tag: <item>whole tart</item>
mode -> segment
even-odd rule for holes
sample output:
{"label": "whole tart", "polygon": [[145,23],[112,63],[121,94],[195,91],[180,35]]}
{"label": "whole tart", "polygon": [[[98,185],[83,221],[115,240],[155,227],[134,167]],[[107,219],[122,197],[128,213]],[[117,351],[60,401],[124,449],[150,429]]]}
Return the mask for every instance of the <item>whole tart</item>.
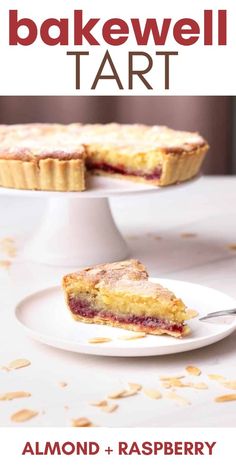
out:
{"label": "whole tart", "polygon": [[172,130],[163,126],[123,125],[115,123],[105,124],[84,125],[77,123],[68,125],[52,124],[0,125],[0,186],[13,188],[41,190],[80,191],[85,189],[85,173],[89,172],[147,183],[158,186],[165,186],[188,180],[195,176],[200,169],[208,148],[207,142],[197,133]]}
{"label": "whole tart", "polygon": [[154,335],[166,334],[178,338],[190,333],[185,321],[192,317],[191,312],[186,307],[182,300],[176,297],[174,293],[160,285],[149,281],[146,269],[139,261],[133,260],[125,261],[86,268],[76,273],[69,274],[64,277],[62,283],[68,307],[74,319],[81,322],[112,326]]}
{"label": "whole tart", "polygon": [[48,124],[36,124],[0,126],[0,186],[12,188],[36,190],[73,191],[81,191],[85,189],[85,167],[86,149],[78,140],[73,130],[64,125]]}

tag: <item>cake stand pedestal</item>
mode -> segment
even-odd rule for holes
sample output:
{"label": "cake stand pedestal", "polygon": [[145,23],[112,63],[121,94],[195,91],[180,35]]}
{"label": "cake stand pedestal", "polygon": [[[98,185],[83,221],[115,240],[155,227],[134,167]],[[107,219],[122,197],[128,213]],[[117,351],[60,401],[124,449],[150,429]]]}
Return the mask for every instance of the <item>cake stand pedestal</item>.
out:
{"label": "cake stand pedestal", "polygon": [[165,188],[159,188],[127,181],[96,176],[90,176],[87,185],[87,190],[83,192],[56,192],[21,190],[0,188],[0,195],[7,196],[38,198],[46,198],[48,202],[46,210],[39,227],[26,243],[19,257],[24,260],[55,266],[80,267],[88,265],[121,260],[128,256],[128,248],[115,223],[110,209],[108,197],[146,193],[175,190],[182,185]]}

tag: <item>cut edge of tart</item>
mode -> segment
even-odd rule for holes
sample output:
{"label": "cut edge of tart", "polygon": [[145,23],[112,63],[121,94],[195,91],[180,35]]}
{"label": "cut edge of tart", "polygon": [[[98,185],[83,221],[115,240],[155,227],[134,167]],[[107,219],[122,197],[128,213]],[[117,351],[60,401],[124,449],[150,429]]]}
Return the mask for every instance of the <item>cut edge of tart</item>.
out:
{"label": "cut edge of tart", "polygon": [[128,260],[111,264],[107,264],[86,268],[79,272],[65,275],[62,283],[68,307],[75,321],[105,325],[156,335],[167,334],[178,338],[186,335],[191,331],[185,322],[192,317],[181,299],[177,298],[174,293],[158,284],[149,281],[146,269],[138,260]]}

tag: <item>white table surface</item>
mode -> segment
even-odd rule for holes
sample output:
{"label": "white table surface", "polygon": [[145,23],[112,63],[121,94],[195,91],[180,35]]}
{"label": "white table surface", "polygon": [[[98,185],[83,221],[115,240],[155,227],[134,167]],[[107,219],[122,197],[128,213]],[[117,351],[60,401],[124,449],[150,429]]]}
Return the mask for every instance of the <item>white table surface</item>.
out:
{"label": "white table surface", "polygon": [[[29,407],[41,413],[23,426],[70,426],[72,418],[88,416],[97,426],[131,427],[144,426],[236,426],[236,402],[220,403],[213,402],[216,396],[236,392],[208,379],[207,374],[224,374],[228,379],[236,380],[236,333],[216,344],[199,350],[171,356],[147,358],[108,358],[80,355],[58,350],[36,342],[27,337],[16,323],[13,315],[15,303],[27,294],[46,287],[59,284],[62,275],[72,268],[57,268],[21,262],[15,258],[9,270],[0,267],[0,365],[4,365],[17,358],[27,358],[32,362],[30,367],[9,372],[0,371],[0,394],[16,390],[30,391],[33,395],[29,398],[9,401],[0,401],[0,425],[16,425],[10,421],[10,415],[20,409]],[[199,181],[170,193],[166,192],[148,196],[116,197],[111,202],[113,213],[118,225],[130,247],[130,255],[140,259],[147,265],[150,275],[199,283],[218,289],[236,298],[236,251],[230,250],[227,245],[236,244],[236,177],[203,177]],[[152,400],[141,393],[135,396],[115,401],[120,407],[113,413],[105,413],[90,405],[89,401],[105,399],[108,393],[127,387],[127,382],[137,382],[148,388],[156,388],[164,392],[159,380],[160,375],[181,374],[187,364],[195,364],[203,370],[201,377],[190,379],[199,382],[206,382],[209,386],[208,390],[178,389],[177,393],[191,400],[191,405],[179,406],[169,399]],[[8,236],[15,239],[18,251],[39,221],[46,203],[43,199],[1,197],[0,202],[0,239]],[[182,238],[181,233],[194,233],[196,237]],[[69,383],[65,389],[58,386],[61,381]],[[1,252],[0,260],[8,258]]]}

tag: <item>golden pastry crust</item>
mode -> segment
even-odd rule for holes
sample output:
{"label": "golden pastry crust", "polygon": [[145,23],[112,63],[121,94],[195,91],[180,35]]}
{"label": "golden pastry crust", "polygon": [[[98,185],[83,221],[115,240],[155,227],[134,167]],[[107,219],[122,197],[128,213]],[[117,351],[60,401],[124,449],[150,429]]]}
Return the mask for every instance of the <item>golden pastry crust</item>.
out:
{"label": "golden pastry crust", "polygon": [[0,186],[24,189],[69,191],[77,191],[84,190],[85,186],[84,174],[86,169],[94,173],[162,186],[169,185],[188,180],[195,176],[199,171],[208,148],[208,144],[199,134],[172,130],[163,126],[129,125],[122,125],[115,123],[106,124],[82,125],[78,123],[68,125],[35,123],[22,125],[0,125]]}

